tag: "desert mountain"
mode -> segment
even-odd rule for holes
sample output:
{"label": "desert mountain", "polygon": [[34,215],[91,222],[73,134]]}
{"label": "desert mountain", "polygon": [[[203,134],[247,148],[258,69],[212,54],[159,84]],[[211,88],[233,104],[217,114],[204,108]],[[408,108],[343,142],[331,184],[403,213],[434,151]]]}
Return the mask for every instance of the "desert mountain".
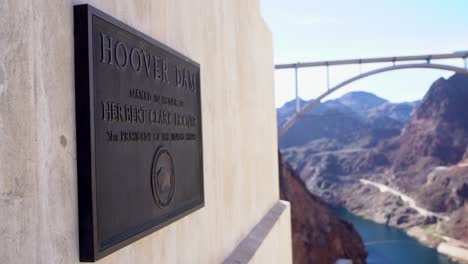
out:
{"label": "desert mountain", "polygon": [[[327,101],[317,106],[305,115],[304,118],[298,121],[279,142],[281,148],[286,148],[296,146],[312,145],[314,149],[321,150],[332,150],[346,146],[354,148],[366,148],[375,146],[376,142],[397,135],[400,131],[404,124],[409,118],[417,103],[403,103],[397,104],[391,103],[373,94],[365,92],[351,92],[337,99]],[[277,111],[278,121],[279,126],[284,125],[285,122],[295,114],[295,100],[287,103]],[[309,102],[301,100],[301,106],[305,105]],[[322,144],[324,140],[329,143]]]}

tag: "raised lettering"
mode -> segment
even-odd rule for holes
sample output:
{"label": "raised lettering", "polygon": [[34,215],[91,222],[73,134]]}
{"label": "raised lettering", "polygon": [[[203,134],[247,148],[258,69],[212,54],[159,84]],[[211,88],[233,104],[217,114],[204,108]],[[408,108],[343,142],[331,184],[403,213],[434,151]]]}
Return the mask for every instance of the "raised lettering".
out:
{"label": "raised lettering", "polygon": [[[134,48],[132,48],[130,54],[130,62],[132,69],[136,72],[140,72],[142,64],[141,55],[140,51],[138,49]],[[136,59],[134,58],[136,57]],[[136,56],[135,55],[136,53]]]}
{"label": "raised lettering", "polygon": [[159,80],[161,80],[161,72],[160,61],[161,61],[159,57],[155,56],[153,56],[154,60],[153,58],[154,66],[154,79]]}
{"label": "raised lettering", "polygon": [[145,65],[145,68],[147,75],[148,78],[150,74],[151,60],[152,56],[148,53],[147,54],[144,50],[143,53],[143,57]]}
{"label": "raised lettering", "polygon": [[109,36],[103,33],[100,33],[101,41],[101,60],[100,60],[102,63],[113,64],[113,60],[112,45],[113,39]]}
{"label": "raised lettering", "polygon": [[109,103],[110,102],[101,102],[102,106],[102,120],[106,121],[110,121],[111,119],[111,107]]}
{"label": "raised lettering", "polygon": [[164,60],[162,61],[163,69],[163,77],[162,81],[168,84],[169,83],[168,74],[168,64],[166,60]]}
{"label": "raised lettering", "polygon": [[117,64],[120,68],[124,68],[127,66],[128,58],[128,53],[127,48],[123,42],[120,41],[116,43],[115,50],[116,60]]}
{"label": "raised lettering", "polygon": [[178,87],[182,87],[183,81],[183,76],[182,69],[177,66],[175,67],[176,71],[176,86]]}
{"label": "raised lettering", "polygon": [[195,73],[191,73],[189,78],[189,89],[191,92],[195,92],[196,88],[196,75]]}

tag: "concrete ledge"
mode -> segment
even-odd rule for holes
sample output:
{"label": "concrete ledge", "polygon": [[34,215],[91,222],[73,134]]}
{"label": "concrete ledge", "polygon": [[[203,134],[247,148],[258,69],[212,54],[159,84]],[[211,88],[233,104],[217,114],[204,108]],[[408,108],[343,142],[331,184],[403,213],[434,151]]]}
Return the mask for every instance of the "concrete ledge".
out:
{"label": "concrete ledge", "polygon": [[232,253],[223,263],[226,264],[235,264],[248,263],[253,257],[267,236],[273,228],[275,224],[280,218],[283,213],[288,206],[287,202],[279,200],[269,211],[261,220],[251,231],[245,239],[241,241],[241,242]]}

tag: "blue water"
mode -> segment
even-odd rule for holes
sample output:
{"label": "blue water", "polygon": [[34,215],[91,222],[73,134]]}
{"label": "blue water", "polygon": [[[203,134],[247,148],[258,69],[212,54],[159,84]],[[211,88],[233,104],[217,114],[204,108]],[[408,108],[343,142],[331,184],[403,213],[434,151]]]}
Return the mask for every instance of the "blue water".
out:
{"label": "blue water", "polygon": [[444,255],[438,254],[436,250],[425,246],[399,229],[380,224],[374,222],[352,214],[346,210],[341,208],[333,208],[338,217],[352,223],[364,241],[368,252],[368,256],[367,260],[369,264],[455,264],[455,262],[451,261]]}

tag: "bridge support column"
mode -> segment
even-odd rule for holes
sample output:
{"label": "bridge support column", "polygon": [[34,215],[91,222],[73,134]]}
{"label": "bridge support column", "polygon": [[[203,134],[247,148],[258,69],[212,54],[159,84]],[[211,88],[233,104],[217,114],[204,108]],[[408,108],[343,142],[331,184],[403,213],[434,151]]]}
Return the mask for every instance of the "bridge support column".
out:
{"label": "bridge support column", "polygon": [[300,102],[298,90],[298,68],[296,64],[295,71],[295,89],[296,105],[296,113],[299,113],[300,111]]}

